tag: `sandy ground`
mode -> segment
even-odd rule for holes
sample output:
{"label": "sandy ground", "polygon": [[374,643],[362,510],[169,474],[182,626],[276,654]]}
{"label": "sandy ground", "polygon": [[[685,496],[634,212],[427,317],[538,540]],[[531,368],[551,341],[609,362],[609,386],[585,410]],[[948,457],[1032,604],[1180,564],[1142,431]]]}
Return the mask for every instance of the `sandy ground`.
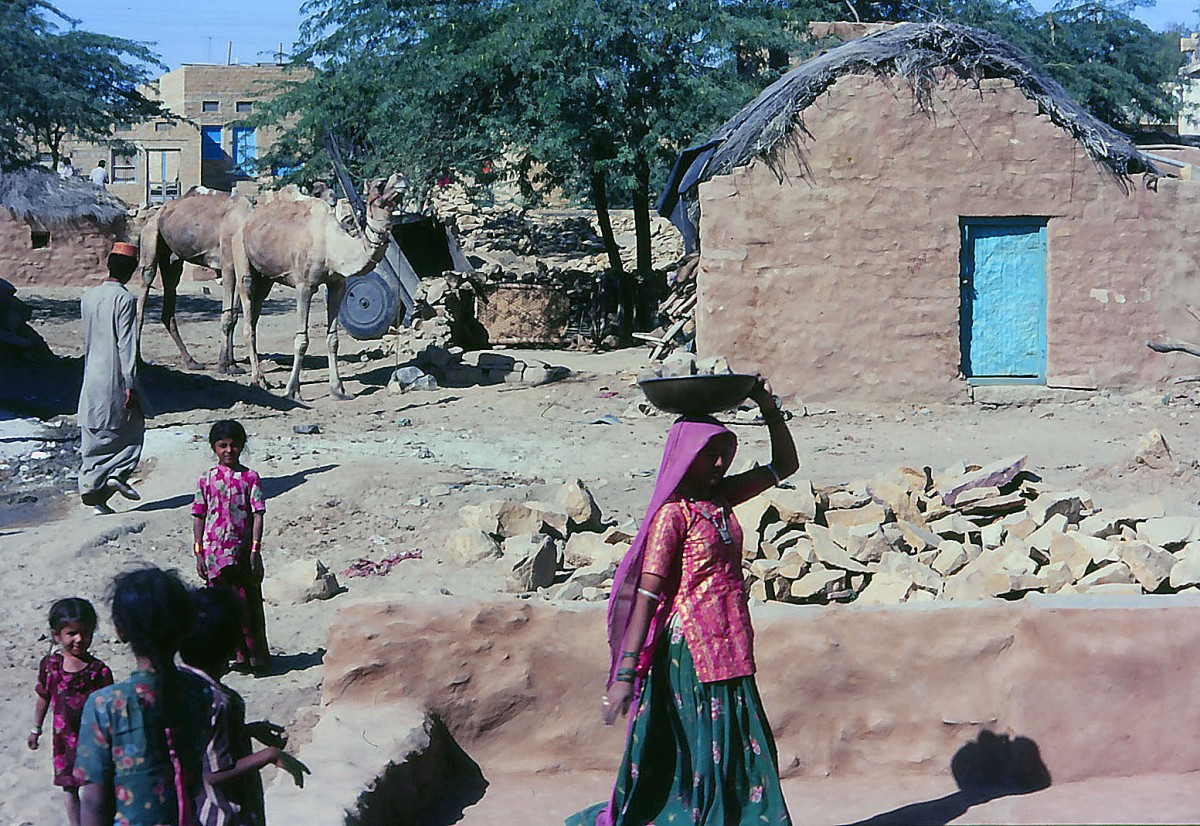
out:
{"label": "sandy ground", "polygon": [[[37,661],[48,649],[45,612],[53,599],[78,594],[101,604],[113,573],[147,562],[179,569],[191,578],[189,505],[196,478],[212,460],[204,436],[211,420],[229,416],[242,420],[252,438],[244,461],[262,474],[269,501],[265,547],[267,572],[292,560],[317,558],[337,572],[359,557],[379,558],[393,551],[421,549],[424,557],[403,562],[387,577],[345,579],[347,591],[330,601],[266,609],[277,667],[271,677],[231,677],[253,714],[287,725],[301,744],[317,719],[324,639],[333,611],[352,600],[385,598],[419,604],[452,595],[506,600],[499,566],[460,567],[443,551],[446,533],[457,526],[460,506],[496,497],[549,498],[560,481],[577,476],[591,487],[607,518],[619,522],[642,514],[670,419],[636,413],[636,375],[645,351],[535,353],[574,372],[567,381],[536,388],[472,387],[394,394],[384,387],[394,365],[379,356],[373,345],[342,336],[342,369],[353,401],[335,403],[327,394],[322,311],[315,311],[301,407],[248,387],[244,379],[180,372],[175,348],[157,323],[148,322],[142,351],[155,365],[145,372],[152,402],[161,412],[151,423],[139,483],[142,503],[115,502],[119,515],[94,518],[71,497],[70,462],[21,472],[22,456],[47,445],[21,421],[1,422],[0,502],[8,502],[0,533],[10,597],[0,604],[0,703],[0,825],[59,823],[60,807],[51,780],[49,745],[34,753],[23,746],[32,714]],[[1023,402],[996,393],[997,403],[955,407],[812,404],[789,400],[804,474],[819,484],[872,476],[898,464],[943,468],[958,460],[984,462],[1023,452],[1050,485],[1090,490],[1099,505],[1115,506],[1157,495],[1171,514],[1197,515],[1195,465],[1200,429],[1190,427],[1194,402],[1190,395],[1167,392],[1080,395],[1076,401]],[[957,815],[937,814],[937,823],[1193,820],[1197,795],[1181,792],[1193,779],[1147,778],[1090,784],[1075,797],[1059,786],[1024,798],[976,803]],[[789,781],[788,792],[798,823],[854,822],[954,793],[952,782],[873,780],[869,783]],[[606,794],[607,777],[509,778],[500,766],[483,766],[492,784],[485,799],[464,814],[463,823],[505,822],[499,813],[526,794],[541,801],[529,823],[559,823],[562,815]],[[0,376],[0,409],[47,414],[73,411],[77,361],[24,377]],[[60,356],[79,356],[78,290],[57,288],[19,296],[35,309],[34,325]],[[200,284],[184,284],[180,328],[198,360],[216,364],[219,298]],[[280,290],[269,299],[259,339],[276,387],[286,380],[295,321],[291,293]],[[1138,438],[1154,427],[1164,434],[1178,466],[1156,471],[1132,464]],[[128,672],[132,659],[104,621],[93,648],[120,675]],[[741,426],[741,461],[768,456],[763,427]],[[320,434],[299,436],[292,427],[318,423]],[[1109,799],[1127,801],[1123,810],[1104,805]],[[1090,802],[1069,815],[1076,797]],[[617,424],[591,424],[610,413]]]}

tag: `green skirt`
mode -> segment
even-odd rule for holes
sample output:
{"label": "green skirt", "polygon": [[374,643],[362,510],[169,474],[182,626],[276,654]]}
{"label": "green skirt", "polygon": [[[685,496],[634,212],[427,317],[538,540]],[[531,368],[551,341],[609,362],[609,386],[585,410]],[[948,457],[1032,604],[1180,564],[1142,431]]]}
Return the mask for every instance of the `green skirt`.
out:
{"label": "green skirt", "polygon": [[702,824],[706,826],[740,826],[744,824],[791,824],[780,784],[776,748],[753,676],[710,683],[699,682],[689,648],[678,625],[673,625],[658,650],[633,714],[628,740],[613,792],[611,819],[603,815],[610,802],[601,803],[566,818],[566,826],[663,826],[667,824]]}

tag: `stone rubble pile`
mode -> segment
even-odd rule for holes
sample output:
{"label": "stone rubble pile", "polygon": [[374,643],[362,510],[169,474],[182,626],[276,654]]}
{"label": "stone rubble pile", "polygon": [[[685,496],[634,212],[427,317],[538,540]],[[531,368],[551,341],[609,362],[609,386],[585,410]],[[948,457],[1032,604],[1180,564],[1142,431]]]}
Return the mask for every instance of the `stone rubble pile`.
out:
{"label": "stone rubble pile", "polygon": [[679,266],[667,273],[667,281],[670,291],[659,307],[659,315],[663,325],[648,334],[634,334],[651,346],[650,359],[658,360],[677,350],[694,352],[696,331],[695,310],[697,302],[696,279],[699,257],[693,254],[680,262]]}
{"label": "stone rubble pile", "polygon": [[15,295],[17,289],[6,280],[0,279],[0,357],[7,359],[21,359],[29,361],[38,361],[53,357],[48,345],[42,338],[28,323],[32,315],[30,308]]}
{"label": "stone rubble pile", "polygon": [[529,593],[541,590],[550,600],[602,600],[607,598],[617,566],[632,542],[636,527],[631,525],[617,526],[606,524],[592,494],[580,479],[566,481],[559,489],[553,502],[498,499],[460,509],[461,527],[449,535],[449,550],[459,563],[473,564],[497,559],[505,569],[505,588],[512,593]]}
{"label": "stone rubble pile", "polygon": [[1095,507],[1087,492],[1048,489],[1025,466],[1025,456],[984,466],[957,466],[936,474],[929,469],[898,468],[876,480],[826,487],[803,481],[773,490],[735,509],[746,534],[746,575],[752,600],[803,603],[851,602],[880,605],[938,600],[1019,599],[1031,593],[1143,594],[1171,593],[1200,586],[1200,518],[1167,516],[1157,500],[1108,512]]}
{"label": "stone rubble pile", "polygon": [[501,384],[530,387],[543,385],[566,378],[571,374],[568,368],[551,364],[524,354],[513,355],[508,353],[492,351],[465,351],[458,346],[443,347],[428,345],[405,364],[394,371],[388,386],[392,392],[406,392],[416,390],[433,390],[443,387],[459,387]]}

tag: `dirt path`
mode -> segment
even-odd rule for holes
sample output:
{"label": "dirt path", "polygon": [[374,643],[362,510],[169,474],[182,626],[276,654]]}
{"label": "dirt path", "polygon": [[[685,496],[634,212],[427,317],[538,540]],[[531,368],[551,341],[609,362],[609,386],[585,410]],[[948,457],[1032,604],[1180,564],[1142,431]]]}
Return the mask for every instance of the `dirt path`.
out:
{"label": "dirt path", "polygon": [[[276,674],[258,680],[233,676],[253,712],[288,725],[301,743],[316,720],[325,634],[333,611],[353,600],[385,597],[419,604],[452,595],[495,599],[504,589],[497,566],[459,567],[443,549],[461,506],[495,497],[547,498],[562,480],[578,476],[590,486],[608,519],[641,518],[670,419],[630,412],[640,397],[634,381],[645,351],[533,354],[576,371],[567,381],[536,388],[473,387],[393,395],[384,385],[393,365],[373,355],[374,346],[342,336],[343,371],[355,400],[339,403],[327,398],[322,328],[314,323],[302,408],[245,386],[245,380],[177,372],[175,349],[159,325],[148,321],[143,352],[158,365],[146,375],[161,414],[151,422],[139,487],[145,499],[111,518],[93,518],[64,493],[72,483],[61,474],[37,489],[56,505],[0,528],[10,598],[0,603],[0,703],[0,824],[46,824],[59,818],[59,804],[50,783],[49,751],[25,750],[37,661],[48,649],[43,617],[51,600],[72,594],[101,603],[113,573],[145,562],[191,571],[189,504],[196,477],[211,461],[204,435],[212,419],[229,416],[241,419],[252,437],[245,461],[263,475],[269,498],[265,551],[268,572],[294,559],[318,558],[337,572],[357,558],[419,548],[424,558],[402,562],[387,578],[343,579],[348,591],[329,602],[268,608],[269,637],[280,664]],[[1191,400],[1148,394],[1092,396],[1072,404],[981,406],[812,407],[792,422],[807,476],[822,484],[874,475],[899,464],[946,466],[957,460],[986,461],[1022,452],[1052,486],[1087,488],[1103,506],[1159,495],[1173,514],[1196,515],[1195,464],[1200,435],[1191,425]],[[25,298],[35,310],[34,325],[59,355],[79,356],[78,292],[62,287]],[[5,382],[0,397],[66,412],[72,409],[79,364],[67,362],[57,368]],[[196,358],[216,363],[218,298],[186,283],[179,325]],[[290,364],[293,319],[289,292],[273,295],[259,332],[262,350],[273,355],[271,378],[280,385]],[[948,792],[941,788],[922,788],[877,795],[806,822],[849,822]],[[1154,427],[1162,430],[1180,467],[1154,471],[1131,464],[1139,436]],[[571,777],[572,793],[547,804],[572,810],[606,793],[607,778]],[[521,791],[497,778],[485,801],[463,823],[504,822],[488,818]],[[105,621],[93,649],[120,674],[127,673],[132,661]],[[763,428],[740,427],[741,461],[767,457]],[[1011,815],[996,802],[971,809],[960,822],[1002,822]],[[841,799],[842,792],[788,786],[797,812],[811,795]],[[21,494],[32,482],[0,471],[0,496]],[[562,787],[561,778],[529,780],[529,791]],[[318,424],[318,435],[293,433],[301,424]],[[608,413],[620,419],[618,424],[588,424]]]}

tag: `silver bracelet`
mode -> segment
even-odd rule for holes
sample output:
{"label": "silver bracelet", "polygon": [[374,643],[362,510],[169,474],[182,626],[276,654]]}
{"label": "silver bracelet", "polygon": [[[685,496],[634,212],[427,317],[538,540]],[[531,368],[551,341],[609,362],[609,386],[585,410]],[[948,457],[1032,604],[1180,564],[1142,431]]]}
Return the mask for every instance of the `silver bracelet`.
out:
{"label": "silver bracelet", "polygon": [[661,602],[661,595],[652,592],[644,588],[638,587],[636,592],[651,599],[656,602]]}
{"label": "silver bracelet", "polygon": [[40,726],[36,726],[30,729],[30,734],[40,736],[43,731]]}
{"label": "silver bracelet", "polygon": [[777,487],[781,482],[782,480],[780,476],[773,466],[773,463],[769,463],[764,466],[771,474],[774,479],[774,483]]}

